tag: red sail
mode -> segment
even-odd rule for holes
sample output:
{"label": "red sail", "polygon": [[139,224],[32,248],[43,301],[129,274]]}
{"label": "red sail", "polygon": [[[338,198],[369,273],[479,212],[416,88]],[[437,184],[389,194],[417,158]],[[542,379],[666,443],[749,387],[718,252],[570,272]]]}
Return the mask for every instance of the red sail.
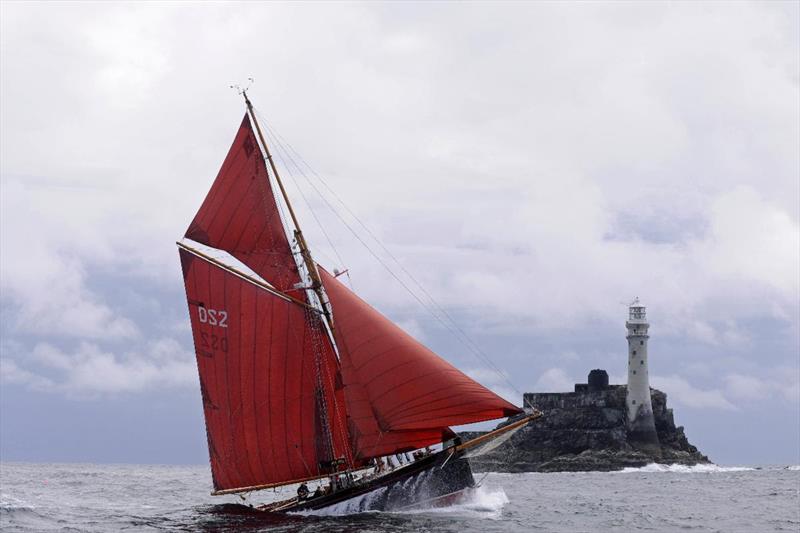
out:
{"label": "red sail", "polygon": [[[241,261],[282,292],[292,289],[300,279],[269,180],[264,160],[247,115],[245,115],[234,141],[210,190],[186,233],[186,237],[200,243],[226,251]],[[298,296],[304,300],[305,295],[301,291]]]}
{"label": "red sail", "polygon": [[351,365],[349,357],[340,350],[345,397],[349,419],[349,431],[356,457],[361,460],[413,450],[445,441],[455,436],[449,428],[440,428],[394,431],[388,430],[382,431],[377,421],[364,385],[356,380],[356,374]]}
{"label": "red sail", "polygon": [[[434,438],[431,430],[438,431],[439,437],[448,431],[447,426],[463,424],[509,416],[519,413],[519,409],[476,382],[415,340],[348,289],[327,272],[321,269],[322,281],[334,312],[335,337],[342,366],[341,370],[345,386],[345,396],[352,423],[351,427],[359,432],[363,442],[356,442],[356,448],[361,456],[373,455],[365,452],[365,444],[371,439],[378,441],[380,436],[396,438],[400,444],[416,447],[415,443]],[[406,443],[402,442],[401,430],[405,432]],[[368,431],[373,424],[372,437]]]}
{"label": "red sail", "polygon": [[[330,342],[325,335],[318,318],[301,305],[293,303],[181,248],[180,252],[198,366],[214,486],[216,491],[282,483],[324,475],[331,460],[351,454],[347,435],[345,406],[336,400],[337,364]],[[330,431],[320,431],[325,424]]]}

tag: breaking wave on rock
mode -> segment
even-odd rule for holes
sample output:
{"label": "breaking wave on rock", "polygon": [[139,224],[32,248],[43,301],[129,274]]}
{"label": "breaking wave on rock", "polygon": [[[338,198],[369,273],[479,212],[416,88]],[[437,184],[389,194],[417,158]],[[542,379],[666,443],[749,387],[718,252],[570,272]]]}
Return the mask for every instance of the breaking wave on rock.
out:
{"label": "breaking wave on rock", "polygon": [[622,469],[619,473],[639,473],[660,472],[683,473],[711,473],[728,472],[751,471],[757,469],[750,467],[745,467],[737,466],[725,467],[713,464],[698,464],[690,466],[679,464],[665,464],[651,463],[642,467],[630,467]]}

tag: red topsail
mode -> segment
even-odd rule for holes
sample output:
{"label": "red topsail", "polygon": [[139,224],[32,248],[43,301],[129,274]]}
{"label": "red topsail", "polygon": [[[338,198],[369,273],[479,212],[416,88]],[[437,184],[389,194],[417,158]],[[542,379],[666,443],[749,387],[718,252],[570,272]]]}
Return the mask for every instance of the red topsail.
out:
{"label": "red topsail", "polygon": [[264,160],[251,126],[249,118],[245,115],[234,141],[210,190],[186,233],[187,238],[211,247],[226,251],[238,259],[283,293],[292,289],[300,280],[298,272],[268,177]]}

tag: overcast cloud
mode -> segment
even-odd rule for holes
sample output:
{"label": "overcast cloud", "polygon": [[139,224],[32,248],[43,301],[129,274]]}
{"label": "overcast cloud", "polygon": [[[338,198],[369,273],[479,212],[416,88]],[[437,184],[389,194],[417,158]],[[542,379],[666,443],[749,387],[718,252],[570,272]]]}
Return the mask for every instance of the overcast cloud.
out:
{"label": "overcast cloud", "polygon": [[[204,462],[200,399],[175,241],[180,238],[211,184],[243,113],[243,102],[227,85],[256,78],[250,95],[269,126],[297,151],[509,376],[514,387],[490,372],[420,307],[350,233],[276,145],[287,178],[294,177],[337,249],[333,251],[290,178],[291,193],[318,259],[329,267],[349,268],[355,290],[449,360],[507,397],[529,390],[565,390],[597,366],[621,380],[625,369],[624,302],[638,295],[650,309],[652,384],[666,392],[690,439],[714,459],[725,462],[800,462],[800,46],[798,3],[279,4],[87,4],[0,3],[0,308],[2,312],[2,407],[0,447],[4,459]],[[389,259],[329,193],[326,197],[387,264]],[[57,449],[30,445],[53,437],[66,444]],[[125,428],[159,426],[132,439]],[[753,439],[767,433],[776,444],[765,449]],[[100,433],[112,447],[90,444]],[[317,189],[325,187],[305,169]]]}

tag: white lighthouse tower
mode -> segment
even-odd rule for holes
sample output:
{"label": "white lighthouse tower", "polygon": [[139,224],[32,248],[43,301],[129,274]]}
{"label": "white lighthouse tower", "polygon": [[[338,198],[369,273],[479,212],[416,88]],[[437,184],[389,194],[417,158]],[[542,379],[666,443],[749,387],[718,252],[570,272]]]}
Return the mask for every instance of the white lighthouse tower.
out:
{"label": "white lighthouse tower", "polygon": [[648,361],[648,325],[645,306],[636,298],[629,306],[629,316],[626,322],[628,346],[628,377],[627,394],[628,436],[629,442],[647,447],[658,447],[659,443],[655,427],[649,382]]}

